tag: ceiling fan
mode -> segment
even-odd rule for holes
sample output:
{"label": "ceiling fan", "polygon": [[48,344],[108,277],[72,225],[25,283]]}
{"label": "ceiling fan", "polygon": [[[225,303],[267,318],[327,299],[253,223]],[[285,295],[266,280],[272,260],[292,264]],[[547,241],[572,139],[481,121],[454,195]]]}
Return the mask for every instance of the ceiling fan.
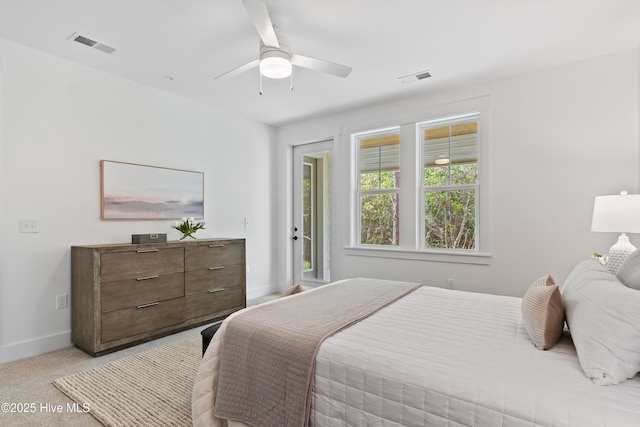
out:
{"label": "ceiling fan", "polygon": [[347,66],[323,60],[296,54],[291,52],[290,45],[286,37],[277,32],[279,24],[273,23],[266,5],[258,0],[241,0],[260,37],[259,58],[219,75],[215,79],[232,77],[258,66],[260,70],[260,76],[277,79],[291,76],[293,65],[338,76],[343,78],[348,76],[353,68]]}

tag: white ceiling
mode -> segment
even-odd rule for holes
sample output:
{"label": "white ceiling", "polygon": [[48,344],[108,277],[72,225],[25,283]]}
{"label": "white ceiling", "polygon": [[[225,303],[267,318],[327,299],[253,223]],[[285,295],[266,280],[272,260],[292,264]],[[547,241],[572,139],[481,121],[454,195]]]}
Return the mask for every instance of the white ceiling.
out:
{"label": "white ceiling", "polygon": [[[289,80],[263,80],[264,94],[260,96],[258,70],[254,69],[229,80],[213,80],[216,76],[258,57],[258,35],[240,0],[0,0],[0,37],[171,93],[225,109],[268,124],[279,125],[306,117],[404,96],[503,77],[637,47],[640,43],[640,0],[264,0],[271,12],[279,15],[294,52],[352,66],[353,72],[344,79],[300,68],[294,70],[294,91],[289,91]],[[74,32],[114,47],[118,50],[110,55],[69,40]],[[411,84],[401,84],[397,78],[429,69],[433,77]]]}

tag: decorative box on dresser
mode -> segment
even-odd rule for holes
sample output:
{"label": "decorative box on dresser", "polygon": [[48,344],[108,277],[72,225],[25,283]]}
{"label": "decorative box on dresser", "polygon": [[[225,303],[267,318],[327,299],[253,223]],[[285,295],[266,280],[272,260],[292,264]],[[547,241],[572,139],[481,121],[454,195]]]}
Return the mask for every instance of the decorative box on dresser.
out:
{"label": "decorative box on dresser", "polygon": [[114,244],[75,246],[71,247],[72,281],[71,299],[72,311],[72,341],[77,347],[90,354],[97,355],[220,319],[246,306],[245,239],[204,239],[189,241],[178,241],[150,244]]}

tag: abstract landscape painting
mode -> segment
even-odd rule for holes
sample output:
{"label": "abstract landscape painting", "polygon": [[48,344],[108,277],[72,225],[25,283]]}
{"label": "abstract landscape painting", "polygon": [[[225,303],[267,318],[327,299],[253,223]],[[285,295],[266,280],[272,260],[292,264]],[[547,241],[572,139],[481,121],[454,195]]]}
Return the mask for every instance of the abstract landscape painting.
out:
{"label": "abstract landscape painting", "polygon": [[102,204],[101,219],[174,219],[184,217],[204,218],[204,174],[200,172],[188,171],[120,162],[101,160],[101,198]]}

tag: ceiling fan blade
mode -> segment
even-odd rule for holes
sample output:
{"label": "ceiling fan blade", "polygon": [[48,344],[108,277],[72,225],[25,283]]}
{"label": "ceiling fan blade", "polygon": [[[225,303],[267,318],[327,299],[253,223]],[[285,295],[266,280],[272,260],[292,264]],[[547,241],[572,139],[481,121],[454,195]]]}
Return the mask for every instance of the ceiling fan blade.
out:
{"label": "ceiling fan blade", "polygon": [[259,65],[259,60],[257,59],[245,64],[240,66],[215,77],[213,78],[216,79],[233,77]]}
{"label": "ceiling fan blade", "polygon": [[347,66],[306,56],[294,54],[291,57],[292,64],[313,70],[320,71],[340,77],[344,78],[348,76],[352,70],[352,68]]}
{"label": "ceiling fan blade", "polygon": [[243,0],[243,4],[256,29],[265,45],[278,48],[280,47],[268,10],[265,4],[257,0]]}

